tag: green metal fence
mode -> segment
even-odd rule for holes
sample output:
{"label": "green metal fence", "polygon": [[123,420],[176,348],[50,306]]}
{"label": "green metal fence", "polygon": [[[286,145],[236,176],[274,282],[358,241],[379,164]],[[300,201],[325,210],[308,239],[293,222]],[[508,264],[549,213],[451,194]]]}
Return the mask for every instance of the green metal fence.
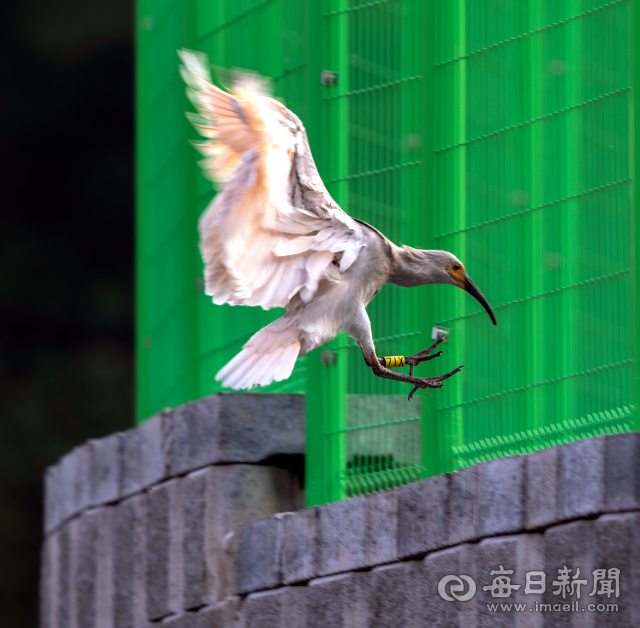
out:
{"label": "green metal fence", "polygon": [[[219,368],[234,356],[253,333],[279,316],[281,312],[215,305],[203,294],[202,265],[197,246],[197,218],[214,196],[211,183],[203,177],[197,164],[198,156],[187,140],[198,137],[183,115],[190,109],[178,71],[177,50],[184,47],[204,51],[217,66],[252,69],[272,78],[276,94],[305,120],[312,143],[318,134],[320,58],[315,61],[312,54],[321,34],[310,29],[314,3],[291,0],[166,0],[162,2],[139,0],[137,23],[137,345],[137,418],[140,422],[165,407],[173,406],[222,390],[214,377]],[[264,388],[260,392],[304,392],[306,385],[306,358],[300,359],[290,379]]]}
{"label": "green metal fence", "polygon": [[[338,72],[338,84],[323,89],[323,127],[328,130],[324,155],[338,155],[330,172],[323,172],[329,191],[350,214],[375,226],[394,241],[428,249],[429,217],[424,165],[424,81],[420,67],[424,60],[420,1],[357,2],[330,0],[324,3],[322,24],[330,44],[324,49],[323,67]],[[364,364],[359,347],[345,334],[325,349],[325,363],[332,366],[315,365],[320,386],[309,386],[308,422],[311,438],[308,442],[308,502],[317,503],[392,487],[425,476],[428,464],[422,448],[430,442],[423,432],[423,424],[433,412],[427,398],[417,394],[412,404],[407,401],[408,386],[374,377]],[[425,289],[409,290],[390,285],[385,287],[368,308],[378,355],[410,355],[431,345],[430,333],[433,322]]]}
{"label": "green metal fence", "polygon": [[[434,375],[464,363],[467,368],[447,382],[446,388],[406,401],[407,386],[375,378],[346,334],[300,361],[291,379],[260,392],[307,392],[307,498],[309,505],[375,491],[498,456],[527,451],[596,434],[638,429],[635,399],[635,245],[636,117],[634,101],[640,55],[633,27],[638,22],[636,0],[450,0],[321,0],[138,2],[138,420],[159,410],[219,390],[214,374],[256,330],[282,313],[214,305],[202,293],[195,221],[214,193],[196,167],[197,156],[186,140],[194,136],[183,115],[188,106],[177,71],[176,49],[184,46],[204,51],[217,66],[250,68],[273,78],[276,93],[304,120],[318,166],[330,192],[347,212],[376,226],[398,244],[450,250],[460,258],[494,307],[500,325],[495,329],[474,299],[449,285],[408,289],[386,286],[368,308],[379,355],[412,354],[430,345],[434,323],[450,330],[443,358],[418,366],[418,375]],[[321,70],[337,72],[337,85],[320,85]]]}
{"label": "green metal fence", "polygon": [[567,0],[560,2],[464,2],[439,4],[435,68],[437,100],[435,151],[436,206],[434,231],[438,247],[458,251],[478,278],[479,286],[491,285],[491,296],[500,324],[498,335],[485,332],[484,313],[472,302],[440,292],[436,317],[463,349],[468,368],[457,389],[451,388],[438,397],[438,418],[448,439],[446,470],[505,454],[530,450],[586,436],[631,428],[633,399],[630,250],[630,118],[631,2]]}

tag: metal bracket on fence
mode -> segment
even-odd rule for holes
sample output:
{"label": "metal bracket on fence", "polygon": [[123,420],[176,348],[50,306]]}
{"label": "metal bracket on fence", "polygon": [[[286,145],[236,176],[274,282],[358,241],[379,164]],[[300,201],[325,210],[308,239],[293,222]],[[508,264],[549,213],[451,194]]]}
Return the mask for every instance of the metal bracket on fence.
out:
{"label": "metal bracket on fence", "polygon": [[332,87],[337,86],[338,82],[338,73],[333,71],[323,70],[321,76],[321,82],[323,86]]}
{"label": "metal bracket on fence", "polygon": [[434,325],[432,329],[432,333],[431,338],[434,340],[440,339],[439,338],[444,335],[444,342],[447,343],[449,342],[449,337],[450,329],[446,328],[440,326]]}
{"label": "metal bracket on fence", "polygon": [[335,366],[337,363],[337,352],[335,351],[325,350],[321,352],[321,364],[325,366]]}

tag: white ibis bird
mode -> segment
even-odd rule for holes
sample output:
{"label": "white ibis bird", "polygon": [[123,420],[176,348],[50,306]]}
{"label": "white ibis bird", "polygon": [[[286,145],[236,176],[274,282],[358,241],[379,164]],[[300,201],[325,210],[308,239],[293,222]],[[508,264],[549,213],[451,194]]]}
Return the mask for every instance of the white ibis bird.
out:
{"label": "white ibis bird", "polygon": [[[451,252],[397,246],[375,228],[346,214],[331,198],[320,177],[311,154],[305,129],[299,118],[278,101],[269,97],[262,79],[253,74],[237,74],[230,94],[212,84],[205,55],[181,50],[181,73],[188,86],[187,93],[200,115],[186,114],[205,140],[195,145],[206,157],[201,163],[205,174],[222,188],[199,220],[200,246],[205,266],[205,292],[218,304],[287,308],[287,313],[253,335],[238,354],[215,375],[226,388],[245,389],[289,378],[297,358],[335,338],[340,331],[346,330],[360,347],[365,362],[375,376],[408,383],[413,387],[408,399],[419,389],[444,387],[442,382],[463,368],[435,377],[422,378],[413,376],[414,366],[442,354],[433,352],[442,338],[427,349],[412,356],[377,357],[366,307],[387,282],[408,288],[429,284],[448,284],[464,289],[480,302],[496,325],[490,305],[466,273],[464,266]],[[411,370],[408,375],[387,368],[408,364]]]}

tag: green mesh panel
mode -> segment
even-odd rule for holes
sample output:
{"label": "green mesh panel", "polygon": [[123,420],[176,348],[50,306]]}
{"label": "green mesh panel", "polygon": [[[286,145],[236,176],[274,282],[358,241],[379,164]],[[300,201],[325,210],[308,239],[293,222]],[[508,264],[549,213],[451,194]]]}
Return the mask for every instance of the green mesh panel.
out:
{"label": "green mesh panel", "polygon": [[435,178],[437,182],[434,231],[438,247],[456,252],[494,306],[500,327],[488,330],[486,315],[472,300],[438,287],[437,321],[451,330],[452,343],[467,368],[456,384],[438,395],[438,416],[444,431],[448,469],[511,453],[525,452],[582,437],[631,428],[632,394],[629,225],[631,217],[629,165],[630,35],[630,2],[542,1],[526,3],[517,0],[488,2],[475,0],[442,4],[437,17]]}
{"label": "green mesh panel", "polygon": [[[187,142],[198,136],[185,120],[184,111],[193,109],[184,96],[184,87],[178,72],[177,48],[187,47],[205,52],[216,67],[251,69],[272,78],[276,94],[305,120],[312,140],[318,117],[309,94],[310,15],[307,3],[288,0],[161,1],[140,0],[138,7],[138,92],[137,115],[138,134],[137,207],[138,235],[137,256],[138,420],[143,420],[166,406],[173,406],[221,390],[220,384],[213,379],[217,371],[240,350],[245,341],[256,331],[282,314],[284,310],[264,311],[258,308],[215,306],[202,291],[202,265],[197,248],[197,219],[215,193],[197,165],[200,156]],[[299,360],[290,379],[257,390],[264,392],[304,392],[306,387],[306,358]]]}
{"label": "green mesh panel", "polygon": [[[313,504],[378,490],[499,456],[523,452],[600,433],[624,431],[633,428],[634,329],[633,206],[634,96],[631,59],[637,57],[632,36],[634,0],[467,0],[326,0],[140,1],[138,5],[137,264],[138,419],[220,389],[212,377],[251,334],[283,312],[213,305],[203,293],[195,222],[214,194],[196,165],[197,155],[186,141],[196,136],[183,117],[188,106],[177,71],[176,49],[184,46],[205,51],[215,65],[253,69],[273,78],[276,92],[304,120],[320,172],[333,196],[350,215],[372,223],[398,244],[450,250],[457,255],[497,311],[497,329],[472,297],[447,285],[406,290],[387,285],[368,308],[379,355],[408,355],[429,346],[434,323],[451,330],[444,357],[418,367],[417,375],[433,375],[466,365],[443,389],[405,401],[409,387],[374,378],[352,341],[344,334],[300,362],[290,380],[260,391],[307,392],[307,502]],[[337,84],[320,85],[321,70],[337,72]]]}
{"label": "green mesh panel", "polygon": [[[423,149],[420,122],[420,31],[418,3],[405,1],[355,2],[333,0],[325,4],[324,23],[330,41],[335,42],[326,52],[326,66],[339,74],[337,86],[324,88],[325,124],[329,131],[325,154],[335,155],[330,172],[323,173],[330,192],[349,214],[373,225],[394,241],[424,248],[424,230],[415,219],[420,210],[420,180]],[[410,387],[374,377],[364,363],[360,349],[344,334],[331,348],[346,380],[339,406],[330,410],[336,419],[326,423],[325,436],[334,441],[335,456],[330,461],[338,475],[332,498],[355,495],[396,486],[423,476],[421,446],[422,395],[409,404],[407,397]],[[406,355],[418,352],[431,344],[421,313],[422,292],[386,286],[368,308],[378,355]]]}

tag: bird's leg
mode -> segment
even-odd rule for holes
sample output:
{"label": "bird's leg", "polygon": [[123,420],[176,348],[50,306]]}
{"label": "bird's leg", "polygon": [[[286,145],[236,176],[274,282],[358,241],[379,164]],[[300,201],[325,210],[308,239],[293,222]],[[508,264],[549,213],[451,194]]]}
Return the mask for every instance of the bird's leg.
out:
{"label": "bird's leg", "polygon": [[[432,351],[438,347],[444,338],[439,338],[431,347],[415,355],[406,357],[400,356],[393,358],[378,358],[376,354],[369,319],[363,306],[361,309],[355,312],[345,327],[358,344],[362,352],[365,362],[377,377],[398,381],[411,384],[413,388],[409,395],[409,401],[418,389],[433,388],[443,388],[442,382],[461,370],[461,366],[448,373],[437,377],[421,378],[413,376],[413,368],[419,363],[439,356],[440,352],[436,354],[430,355]],[[403,366],[408,363],[410,367],[409,375],[390,370],[388,366]]]}
{"label": "bird's leg", "polygon": [[[410,375],[413,376],[413,370],[419,363],[433,359],[441,356],[444,352],[440,351],[432,355],[430,355],[432,351],[438,347],[444,340],[445,336],[441,335],[430,347],[416,354],[409,356],[404,356],[404,363],[410,366]],[[384,366],[386,366],[385,362],[385,358],[378,358],[379,362]]]}
{"label": "bird's leg", "polygon": [[[442,381],[450,377],[461,370],[463,365],[446,374],[439,376],[427,378],[418,378],[413,375],[414,367],[420,363],[438,357],[442,355],[442,351],[430,355],[444,340],[444,336],[440,336],[434,344],[425,350],[411,356],[399,356],[392,358],[377,358],[370,364],[365,355],[365,361],[372,369],[376,376],[415,384],[408,396],[410,402],[417,389],[426,388],[443,388]],[[387,366],[402,366],[408,364],[410,368],[409,376],[404,375],[388,369]]]}
{"label": "bird's leg", "polygon": [[412,384],[414,387],[408,395],[409,401],[418,389],[433,388],[441,388],[445,386],[441,383],[465,367],[461,366],[446,374],[434,377],[422,378],[415,377],[411,375],[407,375],[390,370],[381,364],[377,357],[372,362],[372,370],[375,375],[379,377]]}

